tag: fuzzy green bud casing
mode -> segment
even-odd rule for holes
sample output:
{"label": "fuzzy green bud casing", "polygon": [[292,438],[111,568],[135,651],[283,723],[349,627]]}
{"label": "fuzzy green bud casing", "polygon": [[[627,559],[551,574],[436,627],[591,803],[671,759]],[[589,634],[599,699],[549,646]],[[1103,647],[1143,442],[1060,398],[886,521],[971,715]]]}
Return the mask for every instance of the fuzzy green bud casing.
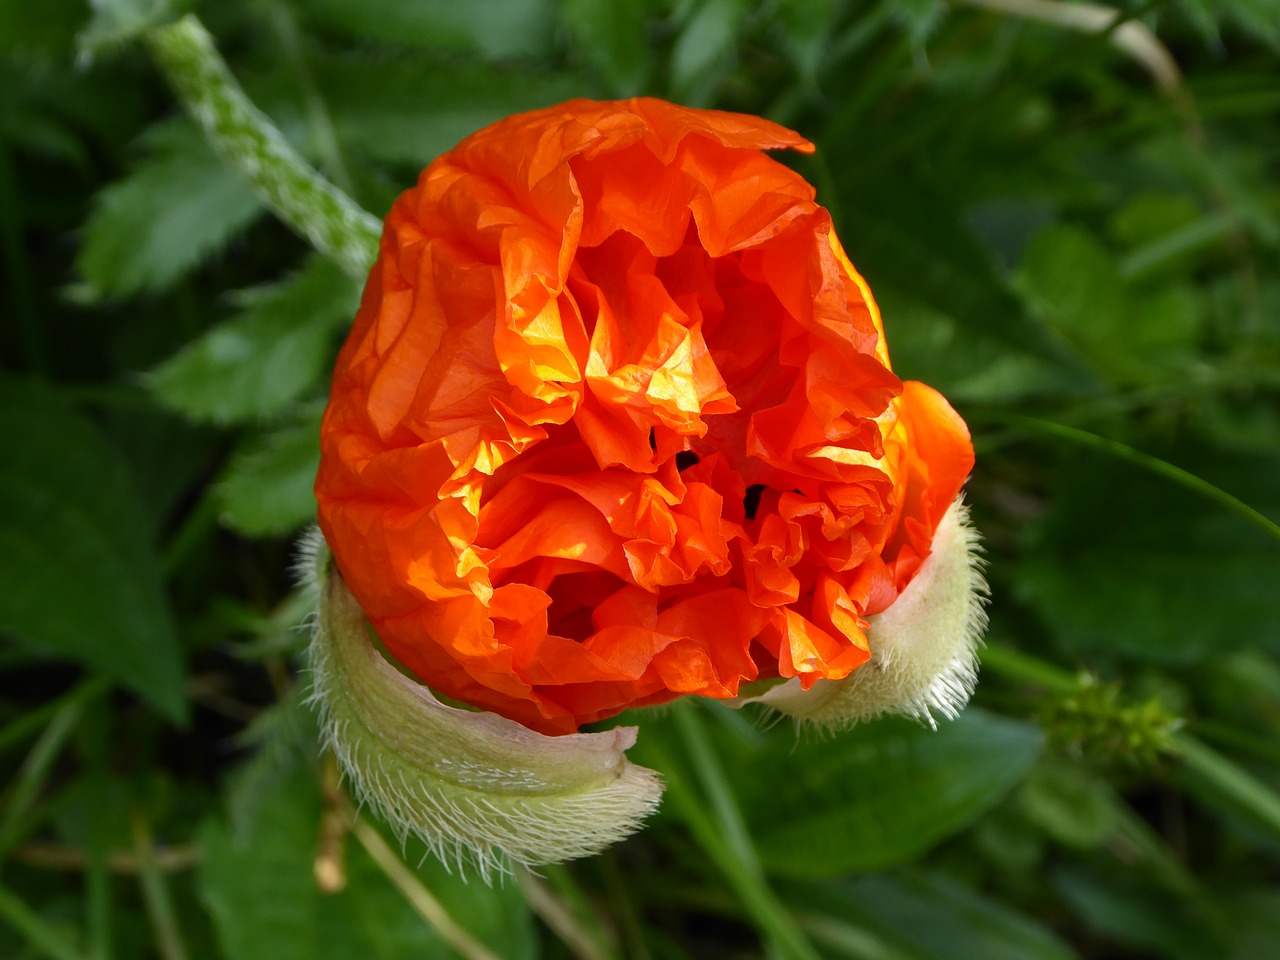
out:
{"label": "fuzzy green bud casing", "polygon": [[887,714],[902,714],[934,724],[934,712],[953,720],[968,702],[977,679],[977,648],[986,625],[985,599],[989,591],[981,570],[979,536],[970,523],[968,508],[957,498],[936,529],[931,552],[918,573],[893,604],[868,620],[871,660],[842,681],[818,681],[807,691],[794,679],[739,702],[758,702],[797,719],[840,728]]}
{"label": "fuzzy green bud casing", "polygon": [[311,647],[314,692],[311,699],[319,708],[325,742],[334,753],[358,800],[379,811],[402,837],[414,834],[445,862],[474,865],[483,878],[506,869],[506,859],[526,866],[557,862],[594,854],[636,830],[657,807],[663,787],[655,772],[628,762],[624,752],[635,743],[636,727],[621,727],[598,733],[549,737],[494,714],[465,710],[442,703],[426,687],[401,674],[373,647],[366,619],[318,536],[313,537],[304,569],[320,594]]}

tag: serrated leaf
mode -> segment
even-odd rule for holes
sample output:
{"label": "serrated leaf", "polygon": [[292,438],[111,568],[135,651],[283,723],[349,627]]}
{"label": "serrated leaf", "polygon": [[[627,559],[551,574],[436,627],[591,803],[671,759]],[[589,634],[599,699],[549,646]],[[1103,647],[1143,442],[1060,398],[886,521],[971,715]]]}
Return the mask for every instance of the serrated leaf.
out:
{"label": "serrated leaf", "polygon": [[[209,909],[224,955],[242,960],[348,960],[355,957],[383,960],[451,955],[442,938],[425,923],[358,844],[349,837],[345,840],[346,887],[339,893],[325,894],[318,889],[313,872],[322,813],[318,785],[304,764],[285,770],[272,790],[252,809],[252,820],[234,832],[221,822],[207,821],[200,833],[201,864],[197,880],[201,897]],[[437,864],[427,863],[418,872],[424,884],[455,921],[504,958],[531,959],[536,941],[528,911],[515,884],[492,888],[449,874]]]}
{"label": "serrated leaf", "polygon": [[164,594],[159,562],[146,533],[151,529],[118,456],[91,424],[65,406],[50,388],[0,379],[0,434],[12,440],[0,466],[0,631],[19,636],[56,655],[69,658],[113,678],[145,697],[174,721],[185,719],[187,707],[183,692],[183,659]]}
{"label": "serrated leaf", "polygon": [[93,297],[120,296],[163,292],[205,258],[221,249],[263,212],[246,183],[225,166],[194,129],[184,123],[163,128],[153,136],[153,152],[125,177],[105,188],[98,196],[95,208],[86,225],[84,239],[77,263]]}
{"label": "serrated leaf", "polygon": [[769,774],[739,781],[744,795],[742,801],[761,860],[768,869],[786,876],[819,877],[881,869],[910,860],[974,820],[992,806],[1026,774],[1040,750],[1041,738],[1036,727],[971,709],[954,722],[943,724],[935,731],[909,721],[892,719],[861,725],[837,737],[794,741],[773,736],[767,751],[751,756],[749,769]]}
{"label": "serrated leaf", "polygon": [[580,80],[572,76],[512,68],[503,69],[482,62],[434,61],[422,58],[378,62],[334,58],[324,62],[318,76],[338,134],[351,151],[381,162],[403,163],[419,169],[471,133],[511,113],[551,105],[576,96],[592,95]]}
{"label": "serrated leaf", "polygon": [[576,41],[578,49],[598,74],[608,81],[615,96],[632,96],[640,93],[649,73],[650,53],[645,44],[646,19],[649,9],[648,0],[565,0],[561,5],[561,17]]}
{"label": "serrated leaf", "polygon": [[218,484],[217,490],[223,522],[246,536],[255,537],[285,534],[298,529],[315,517],[313,485],[319,461],[319,416],[317,410],[298,422],[273,431],[251,442],[232,457]]}
{"label": "serrated leaf", "polygon": [[356,4],[348,0],[313,0],[307,6],[308,15],[361,37],[434,50],[476,51],[491,59],[543,55],[548,51],[554,28],[554,9],[549,0],[421,0],[407,4],[399,0],[362,0]]}
{"label": "serrated leaf", "polygon": [[300,272],[279,283],[241,292],[236,299],[242,311],[232,319],[215,326],[153,372],[150,384],[166,405],[193,418],[222,424],[273,417],[310,391],[320,381],[333,348],[332,333],[353,317],[360,297],[356,283],[333,262],[315,256]]}

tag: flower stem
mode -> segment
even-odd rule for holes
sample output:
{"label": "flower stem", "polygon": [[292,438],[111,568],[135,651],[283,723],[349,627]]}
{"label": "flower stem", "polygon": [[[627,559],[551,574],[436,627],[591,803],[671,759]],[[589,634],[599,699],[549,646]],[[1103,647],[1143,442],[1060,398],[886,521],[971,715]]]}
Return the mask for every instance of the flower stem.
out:
{"label": "flower stem", "polygon": [[65,937],[63,933],[52,926],[26,904],[4,887],[0,887],[0,919],[23,936],[40,955],[56,960],[86,960]]}
{"label": "flower stem", "polygon": [[155,845],[145,813],[139,808],[135,808],[131,815],[131,824],[134,853],[138,868],[138,876],[144,902],[155,934],[158,952],[164,960],[185,960],[188,956],[174,910],[167,880],[156,859]]}
{"label": "flower stem", "polygon": [[1220,798],[1229,807],[1245,814],[1257,825],[1269,831],[1274,838],[1280,838],[1280,798],[1275,791],[1230,760],[1197,739],[1183,732],[1175,732],[1170,739],[1171,750],[1181,759],[1189,789],[1207,798]]}
{"label": "flower stem", "polygon": [[225,161],[247,179],[260,199],[285,223],[354,276],[363,280],[376,257],[380,230],[379,221],[323,177],[294,150],[267,117],[250,102],[219,55],[208,32],[193,14],[174,23],[149,31],[146,36],[153,55],[168,83]]}
{"label": "flower stem", "polygon": [[977,416],[1023,427],[1033,432],[1063,440],[1098,451],[1148,470],[1202,496],[1247,520],[1275,540],[1280,541],[1280,525],[1254,508],[1206,480],[1166,461],[1114,440],[1071,426],[1024,415],[985,412]]}
{"label": "flower stem", "polygon": [[490,950],[454,921],[442,904],[424,886],[377,831],[366,821],[356,815],[351,824],[352,834],[378,866],[397,888],[422,919],[427,922],[454,951],[467,960],[499,960]]}
{"label": "flower stem", "polygon": [[772,940],[778,955],[793,960],[819,960],[817,952],[769,887],[743,818],[723,768],[710,742],[696,708],[687,702],[676,702],[671,708],[692,764],[694,773],[709,803],[709,813],[687,784],[676,781],[675,766],[669,763],[663,765],[671,781],[670,794],[698,841],[715,862],[765,934]]}

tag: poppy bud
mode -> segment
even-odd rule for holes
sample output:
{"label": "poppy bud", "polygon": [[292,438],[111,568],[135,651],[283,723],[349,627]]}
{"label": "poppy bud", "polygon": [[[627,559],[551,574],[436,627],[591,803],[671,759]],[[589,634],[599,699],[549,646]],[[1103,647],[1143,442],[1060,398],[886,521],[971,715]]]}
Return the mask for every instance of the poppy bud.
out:
{"label": "poppy bud", "polygon": [[[338,359],[321,435],[318,520],[334,560],[324,579],[317,673],[332,744],[350,773],[404,827],[421,821],[429,842],[532,862],[576,856],[629,831],[655,803],[658,783],[622,757],[634,733],[576,734],[581,725],[688,694],[732,701],[753,681],[784,680],[765,700],[781,710],[831,721],[894,711],[954,713],[972,686],[974,643],[982,618],[969,529],[956,499],[974,460],[968,428],[936,390],[893,374],[879,311],[808,183],[766,151],[814,148],[797,134],[759,118],[638,99],[607,103],[578,101],[508,118],[473,135],[431,164],[390,210],[354,327]],[[434,696],[369,653],[366,620],[390,655]],[[436,695],[483,712],[445,706]]]}

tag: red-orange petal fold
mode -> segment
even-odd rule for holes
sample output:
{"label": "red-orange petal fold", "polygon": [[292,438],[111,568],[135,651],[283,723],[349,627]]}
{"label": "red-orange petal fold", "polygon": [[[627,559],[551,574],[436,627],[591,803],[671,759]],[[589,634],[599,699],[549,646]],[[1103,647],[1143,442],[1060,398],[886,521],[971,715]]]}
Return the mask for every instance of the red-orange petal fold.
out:
{"label": "red-orange petal fold", "polygon": [[621,711],[687,694],[726,698],[759,677],[844,678],[868,659],[864,617],[890,605],[927,557],[935,528],[973,464],[966,426],[936,391],[892,374],[878,310],[805,181],[765,151],[813,148],[803,137],[758,118],[640,99],[617,102],[576,101],[506,119],[469,137],[430,165],[392,208],[352,331],[338,359],[322,430],[322,462],[316,485],[320,522],[343,576],[388,650],[411,672],[440,693],[555,735]]}

